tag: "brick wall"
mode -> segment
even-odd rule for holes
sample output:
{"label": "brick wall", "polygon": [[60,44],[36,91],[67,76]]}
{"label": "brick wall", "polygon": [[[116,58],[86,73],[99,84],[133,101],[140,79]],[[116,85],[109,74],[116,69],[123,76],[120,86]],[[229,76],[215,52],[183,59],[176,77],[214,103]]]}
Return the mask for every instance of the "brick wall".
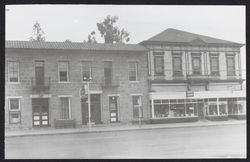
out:
{"label": "brick wall", "polygon": [[[6,69],[5,73],[6,83],[5,92],[6,96],[5,103],[5,126],[18,127],[21,125],[9,125],[8,99],[6,98],[9,96],[22,96],[21,101],[21,116],[22,120],[21,127],[32,127],[32,100],[30,96],[32,91],[31,82],[31,78],[35,76],[35,60],[44,60],[45,64],[45,77],[50,77],[51,79],[50,91],[51,97],[49,100],[50,125],[54,126],[54,119],[59,118],[60,112],[60,100],[59,95],[72,95],[71,100],[72,118],[76,120],[77,126],[81,126],[82,122],[81,106],[80,102],[79,89],[83,84],[81,80],[81,61],[86,60],[92,60],[92,77],[94,80],[90,89],[93,91],[102,91],[101,100],[101,118],[103,123],[109,123],[110,119],[109,118],[108,95],[113,94],[120,94],[120,103],[119,107],[120,115],[120,121],[126,123],[133,120],[132,98],[131,94],[142,94],[143,107],[144,117],[149,117],[148,95],[147,74],[147,55],[143,52],[94,51],[66,50],[45,50],[23,49],[6,49]],[[112,61],[113,72],[113,76],[119,78],[120,86],[116,89],[103,89],[100,85],[101,81],[104,76],[104,71],[103,67],[106,60]],[[20,84],[9,84],[7,81],[7,62],[12,60],[19,61]],[[58,61],[69,61],[69,83],[58,83]],[[139,81],[132,83],[128,81],[128,61],[138,61],[138,65]]]}

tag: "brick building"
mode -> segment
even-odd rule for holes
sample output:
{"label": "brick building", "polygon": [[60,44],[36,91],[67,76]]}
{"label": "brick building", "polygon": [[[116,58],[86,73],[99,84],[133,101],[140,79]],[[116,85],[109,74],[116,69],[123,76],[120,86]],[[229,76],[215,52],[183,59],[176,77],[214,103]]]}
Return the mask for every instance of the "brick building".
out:
{"label": "brick building", "polygon": [[151,115],[151,123],[168,122],[195,121],[206,118],[210,120],[227,120],[229,116],[237,119],[246,117],[246,92],[242,88],[242,80],[240,48],[244,45],[243,44],[227,41],[205,36],[169,28],[147,40],[140,43],[148,49],[148,66],[150,93],[149,92]]}
{"label": "brick building", "polygon": [[87,104],[86,100],[80,98],[81,88],[86,89],[86,78],[91,78],[90,84],[91,104],[91,122],[96,124],[103,123],[107,124],[112,123],[129,123],[134,121],[138,121],[139,112],[142,112],[143,119],[149,119],[148,91],[147,66],[146,48],[140,45],[124,44],[89,44],[77,43],[55,42],[6,41],[5,58],[6,58],[5,71],[5,128],[16,127],[28,128],[45,126],[58,127],[64,127],[73,126],[80,127],[88,123],[88,117]]}

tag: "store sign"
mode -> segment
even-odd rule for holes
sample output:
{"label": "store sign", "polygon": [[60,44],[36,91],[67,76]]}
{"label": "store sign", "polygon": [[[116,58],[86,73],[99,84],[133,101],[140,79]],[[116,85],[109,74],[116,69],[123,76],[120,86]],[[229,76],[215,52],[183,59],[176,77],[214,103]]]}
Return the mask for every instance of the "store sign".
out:
{"label": "store sign", "polygon": [[186,97],[194,97],[194,92],[192,91],[186,91]]}

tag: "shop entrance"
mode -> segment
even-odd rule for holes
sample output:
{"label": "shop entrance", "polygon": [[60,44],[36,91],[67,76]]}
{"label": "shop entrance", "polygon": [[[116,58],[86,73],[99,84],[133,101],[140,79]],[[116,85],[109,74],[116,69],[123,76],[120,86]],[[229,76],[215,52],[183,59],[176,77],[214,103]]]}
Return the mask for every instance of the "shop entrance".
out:
{"label": "shop entrance", "polygon": [[205,112],[204,105],[205,107],[204,103],[199,102],[197,103],[198,111],[198,118],[201,119],[205,119],[205,113],[204,115]]}
{"label": "shop entrance", "polygon": [[[101,122],[101,107],[100,94],[91,94],[90,100],[91,118],[91,122],[94,122],[96,124],[100,124]],[[87,100],[85,100],[81,103],[82,107],[82,124],[85,125],[89,122],[88,109],[88,105]]]}
{"label": "shop entrance", "polygon": [[49,126],[49,108],[48,99],[32,99],[32,107],[33,125],[34,127],[38,127]]}

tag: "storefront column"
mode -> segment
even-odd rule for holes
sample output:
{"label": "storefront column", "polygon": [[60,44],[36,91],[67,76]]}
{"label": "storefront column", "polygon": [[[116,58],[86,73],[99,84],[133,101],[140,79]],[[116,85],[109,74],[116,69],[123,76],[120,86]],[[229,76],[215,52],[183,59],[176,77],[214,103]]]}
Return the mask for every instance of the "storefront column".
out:
{"label": "storefront column", "polygon": [[217,98],[217,115],[219,115],[219,98]]}
{"label": "storefront column", "polygon": [[155,100],[151,99],[151,108],[152,118],[155,118],[154,109],[154,101]]}

